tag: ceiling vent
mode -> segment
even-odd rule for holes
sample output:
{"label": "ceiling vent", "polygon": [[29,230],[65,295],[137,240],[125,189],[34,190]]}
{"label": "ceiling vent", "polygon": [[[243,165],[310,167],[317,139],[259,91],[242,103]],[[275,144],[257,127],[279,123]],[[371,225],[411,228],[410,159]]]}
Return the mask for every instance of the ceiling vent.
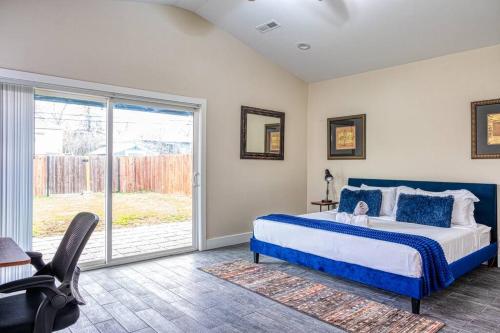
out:
{"label": "ceiling vent", "polygon": [[276,29],[280,27],[279,23],[274,20],[272,20],[264,24],[262,24],[256,27],[256,29],[262,33],[268,32],[272,30]]}

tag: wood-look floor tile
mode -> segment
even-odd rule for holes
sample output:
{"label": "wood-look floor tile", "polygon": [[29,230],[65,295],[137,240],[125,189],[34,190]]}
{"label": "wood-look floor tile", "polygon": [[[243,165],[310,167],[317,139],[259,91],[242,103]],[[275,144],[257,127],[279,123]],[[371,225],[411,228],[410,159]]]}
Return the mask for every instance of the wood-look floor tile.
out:
{"label": "wood-look floor tile", "polygon": [[150,306],[143,301],[137,296],[127,291],[126,289],[120,288],[109,292],[119,302],[124,305],[132,311],[134,312],[150,308]]}
{"label": "wood-look floor tile", "polygon": [[148,310],[143,310],[136,313],[143,321],[147,323],[149,327],[150,327],[159,333],[169,333],[173,332],[175,333],[179,332],[179,333],[183,332],[179,328],[156,311],[152,309],[146,309]]}
{"label": "wood-look floor tile", "polygon": [[[124,333],[202,332],[221,333],[256,332],[337,333],[342,331],[334,327],[240,287],[200,271],[196,268],[216,263],[240,259],[252,261],[247,244],[216,250],[186,254],[81,273],[80,285],[82,294],[87,301],[87,305],[81,307],[81,315],[78,322],[61,333]],[[422,301],[422,313],[448,325],[439,333],[500,332],[500,269],[482,267],[459,279],[449,288]],[[277,259],[261,256],[262,265],[271,265],[276,268],[338,289],[406,310],[410,309],[408,298],[332,277],[327,274],[282,262]]]}
{"label": "wood-look floor tile", "polygon": [[104,308],[112,315],[115,320],[129,332],[133,332],[147,327],[147,325],[138,317],[124,305],[118,302],[109,304],[105,305],[104,304]]}
{"label": "wood-look floor tile", "polygon": [[106,321],[96,324],[95,323],[95,327],[99,330],[100,333],[127,333],[127,330],[120,325],[116,320],[108,320],[110,321]]}

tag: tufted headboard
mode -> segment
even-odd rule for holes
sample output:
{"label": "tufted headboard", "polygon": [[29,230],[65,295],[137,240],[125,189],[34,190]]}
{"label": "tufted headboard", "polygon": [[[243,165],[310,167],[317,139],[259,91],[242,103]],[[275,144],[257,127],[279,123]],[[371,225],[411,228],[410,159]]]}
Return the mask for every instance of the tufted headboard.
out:
{"label": "tufted headboard", "polygon": [[378,179],[348,178],[348,185],[360,187],[363,184],[370,186],[390,187],[397,186],[406,186],[414,188],[419,188],[423,190],[439,192],[439,191],[464,189],[468,190],[478,197],[480,201],[475,204],[475,210],[474,214],[477,222],[492,227],[491,238],[491,243],[496,242],[497,238],[497,184],[466,183],[446,182],[420,181],[398,180]]}

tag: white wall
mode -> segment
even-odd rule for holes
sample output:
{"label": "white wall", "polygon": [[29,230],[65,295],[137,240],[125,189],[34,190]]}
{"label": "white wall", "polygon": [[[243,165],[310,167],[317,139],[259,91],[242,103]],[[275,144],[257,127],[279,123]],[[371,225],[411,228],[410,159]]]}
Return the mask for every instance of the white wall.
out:
{"label": "white wall", "polygon": [[[207,125],[207,238],[250,232],[252,220],[259,215],[275,211],[301,213],[306,210],[306,131],[307,84],[267,60],[231,36],[194,14],[174,7],[135,2],[104,0],[1,0],[0,5],[0,67],[76,79],[195,97],[206,98],[208,102]],[[287,123],[285,161],[239,160],[240,109],[241,104],[286,112]]]}
{"label": "white wall", "polygon": [[[350,177],[495,183],[500,185],[500,160],[471,160],[471,128],[470,105],[472,101],[500,98],[500,45],[498,45],[371,72],[311,84],[309,88],[308,117],[308,201],[324,197],[323,171],[328,167],[336,177],[337,190]],[[326,118],[349,115],[367,113],[367,160],[327,161],[327,134]],[[316,209],[310,206],[309,211]]]}

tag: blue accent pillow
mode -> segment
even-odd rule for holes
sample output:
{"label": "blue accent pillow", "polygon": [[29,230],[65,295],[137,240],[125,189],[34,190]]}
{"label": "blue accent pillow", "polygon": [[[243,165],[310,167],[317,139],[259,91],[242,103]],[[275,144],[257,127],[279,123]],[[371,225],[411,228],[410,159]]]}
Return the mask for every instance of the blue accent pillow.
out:
{"label": "blue accent pillow", "polygon": [[364,201],[368,206],[369,210],[367,214],[369,216],[379,216],[382,202],[382,194],[381,190],[356,190],[342,189],[340,197],[340,204],[339,202],[338,212],[343,212],[347,213],[352,214],[356,206],[359,201]]}
{"label": "blue accent pillow", "polygon": [[453,195],[442,197],[422,195],[400,194],[398,201],[396,220],[402,222],[408,222],[438,227],[448,228],[451,226],[451,222],[454,200]]}

